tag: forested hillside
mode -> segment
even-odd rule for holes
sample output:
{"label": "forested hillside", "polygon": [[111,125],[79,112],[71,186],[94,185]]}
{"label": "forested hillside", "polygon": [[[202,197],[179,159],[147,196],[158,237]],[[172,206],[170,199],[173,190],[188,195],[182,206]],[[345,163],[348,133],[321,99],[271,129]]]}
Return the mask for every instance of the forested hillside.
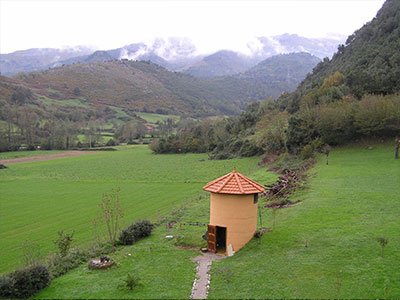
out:
{"label": "forested hillside", "polygon": [[400,98],[398,94],[400,87],[400,2],[395,0],[387,0],[374,19],[347,38],[346,45],[340,45],[331,60],[326,59],[318,65],[310,75],[305,79],[294,93],[280,97],[278,104],[280,110],[284,109],[292,114],[288,121],[287,144],[290,152],[297,152],[317,138],[321,138],[324,142],[334,145],[364,137],[376,137],[380,138],[400,135]]}
{"label": "forested hillside", "polygon": [[241,55],[235,52],[231,51],[223,50],[224,51],[219,51],[211,55],[207,56],[200,61],[187,67],[182,69],[184,73],[192,75],[196,77],[213,77],[220,76],[238,74],[236,73],[244,72],[257,63],[256,60],[244,55]]}
{"label": "forested hillside", "polygon": [[[211,157],[222,158],[253,155],[258,153],[279,154],[286,152],[293,154],[300,154],[304,158],[312,156],[314,151],[322,151],[330,145],[339,145],[365,138],[392,138],[400,135],[400,2],[395,0],[387,0],[373,20],[362,27],[347,39],[346,45],[340,45],[331,60],[327,58],[318,64],[294,92],[282,94],[276,101],[267,100],[259,104],[251,104],[240,117],[218,120],[213,123],[204,122],[186,130],[177,135],[153,144],[153,151],[158,152],[200,151],[212,151]],[[274,74],[281,78],[287,73],[282,58],[289,59],[292,55],[280,56],[267,60],[238,77],[247,80],[256,72],[257,77],[266,80],[277,77],[259,76],[264,67],[268,65],[270,74]],[[272,68],[273,60],[282,60]],[[305,57],[307,54],[295,54]]]}
{"label": "forested hillside", "polygon": [[[242,76],[225,76],[203,79],[177,72],[171,72],[162,67],[148,61],[110,60],[107,52],[97,51],[88,58],[93,63],[77,63],[58,67],[38,72],[23,73],[10,78],[0,76],[0,85],[2,89],[0,96],[0,133],[2,137],[2,149],[14,148],[22,144],[32,147],[40,143],[46,148],[68,148],[78,144],[77,135],[89,135],[88,141],[97,141],[96,135],[92,133],[106,130],[111,137],[114,132],[120,141],[129,141],[142,136],[147,132],[142,128],[146,121],[140,117],[144,113],[155,113],[166,118],[170,115],[188,116],[199,119],[210,116],[238,114],[251,102],[271,97],[278,97],[282,92],[292,90],[296,81],[300,81],[316,62],[316,58],[306,54],[296,54],[267,59],[262,67]],[[285,67],[285,76],[280,76],[280,64]],[[293,58],[285,63],[280,60],[289,57]],[[165,118],[158,117],[160,122]]]}
{"label": "forested hillside", "polygon": [[[282,106],[292,112],[298,111],[302,103],[306,102],[313,105],[328,102],[331,97],[323,97],[332,93],[334,99],[339,99],[344,95],[353,95],[359,99],[366,94],[391,94],[399,91],[400,87],[400,2],[395,0],[387,0],[374,19],[348,37],[345,44],[338,47],[338,51],[334,54],[331,60],[327,58],[316,67],[313,73],[309,75],[294,93],[280,102]],[[336,72],[344,76],[329,90],[321,91],[327,84],[324,80]]]}

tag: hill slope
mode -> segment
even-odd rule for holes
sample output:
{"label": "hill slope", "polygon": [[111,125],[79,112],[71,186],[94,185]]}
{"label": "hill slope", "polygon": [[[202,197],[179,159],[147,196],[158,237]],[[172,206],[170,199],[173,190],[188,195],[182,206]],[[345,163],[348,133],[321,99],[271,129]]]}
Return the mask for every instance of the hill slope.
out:
{"label": "hill slope", "polygon": [[[400,91],[400,2],[396,0],[387,0],[374,19],[358,30],[347,39],[345,45],[340,45],[331,60],[325,58],[304,81],[298,88],[295,93],[282,102],[291,112],[297,111],[300,107],[300,99],[308,94],[317,93],[319,89],[323,86],[324,80],[336,72],[340,73],[339,78],[335,81],[333,77],[330,83],[326,82],[325,86],[330,85],[334,85],[338,87],[341,95],[352,94],[359,98],[366,94],[390,94]],[[323,103],[322,94],[320,98],[312,94],[313,100],[313,104]]]}
{"label": "hill slope", "polygon": [[[271,97],[277,97],[284,91],[291,91],[296,83],[310,71],[310,66],[316,61],[311,55],[301,54],[294,54],[268,60],[252,71],[241,76],[230,76],[202,79],[176,72],[171,72],[153,63],[141,61],[118,60],[86,64],[76,64],[59,67],[39,72],[18,75],[15,78],[37,93],[54,99],[61,100],[83,97],[91,105],[111,105],[138,111],[178,114],[205,115],[226,114],[233,114],[238,112],[251,102]],[[108,58],[108,52],[96,52],[91,59],[101,61]],[[280,75],[280,67],[281,63],[285,67],[284,77]],[[288,79],[287,72],[293,75]]]}
{"label": "hill slope", "polygon": [[218,76],[231,75],[243,72],[249,69],[250,67],[255,65],[256,61],[250,58],[232,51],[224,50],[215,53],[204,58],[199,62],[182,69],[183,72],[197,77],[214,77]]}
{"label": "hill slope", "polygon": [[0,54],[0,65],[1,75],[10,76],[20,72],[30,72],[40,70],[47,67],[47,66],[56,62],[69,59],[74,57],[86,55],[90,55],[93,51],[92,49],[81,46],[79,47],[60,49],[46,48],[22,50],[7,54]]}
{"label": "hill slope", "polygon": [[[247,86],[236,79],[230,79],[211,81],[205,81],[185,74],[170,72],[159,66],[149,62],[139,62],[124,60],[84,64],[75,64],[33,73],[19,75],[15,77],[29,87],[34,89],[40,94],[60,100],[80,97],[84,97],[91,105],[111,105],[128,108],[139,111],[156,112],[165,112],[177,114],[182,114],[191,112],[203,114],[236,113],[242,104],[258,98],[252,97],[251,92]],[[229,87],[229,82],[233,82]]]}
{"label": "hill slope", "polygon": [[246,72],[236,75],[235,77],[248,82],[252,82],[254,84],[258,84],[269,90],[273,97],[277,97],[285,91],[287,92],[291,92],[295,90],[300,82],[307,76],[320,61],[320,59],[308,53],[293,53],[289,54],[276,55],[261,62]]}

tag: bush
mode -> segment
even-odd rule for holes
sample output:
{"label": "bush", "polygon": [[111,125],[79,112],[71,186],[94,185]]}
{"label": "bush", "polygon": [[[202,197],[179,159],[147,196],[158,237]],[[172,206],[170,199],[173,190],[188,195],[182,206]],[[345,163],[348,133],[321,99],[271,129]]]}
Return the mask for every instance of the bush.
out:
{"label": "bush", "polygon": [[300,157],[304,160],[311,158],[313,155],[313,147],[311,145],[307,145],[305,146],[304,146],[300,154]]}
{"label": "bush", "polygon": [[262,149],[258,148],[255,144],[251,143],[249,140],[245,140],[245,141],[242,145],[239,151],[239,156],[242,157],[250,157],[262,153]]}
{"label": "bush", "polygon": [[14,279],[9,276],[5,275],[0,277],[0,298],[4,299],[15,298],[14,294]]}
{"label": "bush", "polygon": [[209,156],[209,159],[212,160],[219,160],[232,159],[233,157],[234,156],[230,153],[224,152],[217,153],[219,152],[215,153],[214,155],[214,153]]}
{"label": "bush", "polygon": [[122,231],[119,238],[120,244],[125,245],[131,245],[135,242],[142,238],[149,236],[154,226],[150,221],[146,220],[141,220],[136,222],[135,222],[130,225],[122,230]]}
{"label": "bush", "polygon": [[132,273],[128,273],[126,279],[122,280],[124,283],[123,285],[119,285],[119,287],[126,287],[130,289],[128,290],[133,290],[135,286],[136,287],[139,284],[140,278],[131,274]]}
{"label": "bush", "polygon": [[51,278],[56,278],[60,276],[65,274],[72,269],[77,267],[81,264],[88,261],[88,259],[96,257],[103,254],[108,254],[111,250],[102,245],[100,246],[93,246],[89,249],[85,250],[78,248],[72,248],[67,255],[63,257],[59,254],[52,254],[48,257],[47,264],[51,274]]}
{"label": "bush", "polygon": [[83,262],[87,261],[88,257],[87,253],[79,249],[72,249],[70,253],[65,256],[58,254],[53,254],[49,256],[48,261],[48,265],[52,278],[56,278],[67,273],[70,270],[78,266]]}
{"label": "bush", "polygon": [[48,268],[44,265],[38,265],[19,269],[4,276],[0,277],[0,298],[28,298],[47,286],[50,282],[50,274]]}
{"label": "bush", "polygon": [[110,139],[106,144],[106,146],[116,146],[117,143],[116,142],[114,139]]}
{"label": "bush", "polygon": [[58,237],[56,241],[54,241],[54,243],[58,248],[61,256],[64,257],[67,255],[71,245],[73,238],[74,232],[73,232],[70,234],[65,233],[65,235],[63,230],[62,230],[58,232]]}

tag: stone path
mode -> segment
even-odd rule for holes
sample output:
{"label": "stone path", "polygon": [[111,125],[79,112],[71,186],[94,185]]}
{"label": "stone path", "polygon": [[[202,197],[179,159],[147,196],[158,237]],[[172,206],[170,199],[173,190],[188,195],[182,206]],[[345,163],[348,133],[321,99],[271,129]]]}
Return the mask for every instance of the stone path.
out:
{"label": "stone path", "polygon": [[208,294],[209,287],[210,281],[210,276],[209,272],[212,261],[226,258],[226,256],[219,255],[212,253],[208,252],[194,258],[194,261],[198,263],[196,277],[193,284],[192,293],[190,297],[192,299],[206,299]]}

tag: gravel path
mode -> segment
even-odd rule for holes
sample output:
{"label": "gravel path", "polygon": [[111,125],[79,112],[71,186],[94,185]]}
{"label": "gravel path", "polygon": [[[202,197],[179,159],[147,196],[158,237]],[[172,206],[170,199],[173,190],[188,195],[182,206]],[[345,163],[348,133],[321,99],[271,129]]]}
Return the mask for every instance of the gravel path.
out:
{"label": "gravel path", "polygon": [[212,253],[208,252],[194,258],[194,261],[198,263],[196,278],[194,281],[192,290],[191,299],[206,299],[208,294],[209,287],[210,281],[210,275],[209,273],[212,261],[226,258],[226,256],[219,255]]}
{"label": "gravel path", "polygon": [[43,155],[28,157],[10,159],[0,160],[0,163],[5,165],[18,163],[29,162],[45,160],[63,158],[77,156],[83,155],[94,154],[98,153],[100,152],[90,151],[70,151],[68,152],[67,152],[52,154]]}

